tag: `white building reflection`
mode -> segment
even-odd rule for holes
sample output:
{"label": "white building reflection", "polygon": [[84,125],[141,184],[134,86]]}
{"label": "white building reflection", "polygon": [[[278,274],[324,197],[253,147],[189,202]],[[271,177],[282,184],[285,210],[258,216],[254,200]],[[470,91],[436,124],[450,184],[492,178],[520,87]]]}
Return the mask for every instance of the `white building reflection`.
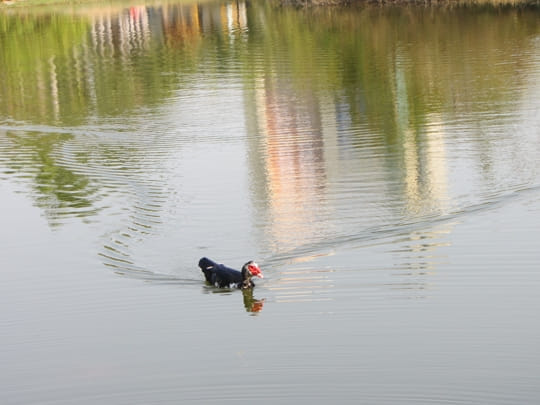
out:
{"label": "white building reflection", "polygon": [[256,106],[259,137],[263,140],[262,149],[267,194],[272,236],[271,240],[276,248],[300,245],[313,240],[321,229],[317,221],[318,212],[324,207],[324,191],[326,180],[324,165],[324,148],[320,118],[317,101],[313,94],[305,93],[300,104],[297,100],[297,94],[290,90],[291,84],[273,77],[267,77],[259,82],[264,85],[256,89]]}
{"label": "white building reflection", "polygon": [[397,64],[395,73],[394,120],[399,153],[380,153],[387,147],[384,135],[374,134],[368,123],[356,123],[352,116],[360,116],[350,109],[363,105],[341,104],[339,99],[295,88],[293,82],[268,72],[258,77],[253,96],[259,145],[251,149],[259,159],[252,164],[264,164],[264,170],[258,172],[264,179],[264,186],[255,186],[259,190],[264,189],[267,201],[260,206],[266,213],[265,243],[271,246],[277,256],[285,257],[293,265],[291,269],[283,272],[271,288],[280,293],[279,297],[284,300],[323,298],[325,290],[334,286],[331,269],[298,268],[299,263],[312,260],[316,263],[320,248],[328,254],[332,253],[330,246],[334,237],[336,243],[352,238],[364,228],[376,228],[403,222],[412,224],[409,237],[400,243],[402,249],[394,255],[398,262],[395,267],[396,282],[389,284],[390,288],[421,290],[426,288],[428,276],[435,271],[439,260],[437,250],[448,243],[446,239],[452,228],[451,224],[440,224],[433,230],[429,220],[448,213],[448,173],[443,119],[431,113],[420,127],[410,122],[409,96],[403,68]]}
{"label": "white building reflection", "polygon": [[[301,262],[320,254],[318,247],[329,250],[328,246],[377,223],[377,217],[383,223],[402,218],[404,211],[406,220],[414,221],[417,217],[445,214],[448,210],[448,175],[444,120],[436,114],[426,114],[421,126],[410,122],[409,91],[406,78],[407,64],[404,54],[397,54],[394,69],[395,91],[393,95],[394,115],[388,118],[395,123],[398,155],[386,154],[389,141],[374,127],[358,118],[366,101],[359,96],[356,104],[330,93],[322,94],[309,87],[298,86],[295,78],[276,72],[276,60],[254,73],[254,80],[245,84],[252,93],[246,97],[247,114],[255,117],[254,136],[250,135],[251,163],[256,185],[265,201],[256,201],[259,216],[263,216],[265,244],[278,255],[303,247],[292,261]],[[117,8],[95,8],[90,15],[90,31],[82,47],[75,46],[70,58],[62,62],[53,57],[38,69],[40,86],[50,89],[50,109],[56,121],[60,121],[63,107],[58,76],[62,70],[70,73],[76,82],[74,88],[87,90],[92,108],[97,109],[113,91],[104,84],[105,92],[99,93],[96,84],[107,66],[113,80],[111,65],[132,73],[137,66],[137,57],[157,44],[172,49],[186,49],[196,55],[206,35],[221,35],[229,45],[249,34],[248,13],[245,1],[225,3],[218,6],[203,3]],[[330,271],[314,275],[308,271],[300,277],[311,292],[333,285]],[[418,262],[423,263],[421,255],[428,255],[427,250],[437,250],[437,243],[425,243],[415,230],[410,237],[410,251],[418,255]],[[293,274],[283,275],[282,282],[293,286],[297,279]],[[128,75],[128,86],[136,87],[140,74]],[[121,100],[134,103],[139,93],[135,90],[133,100]],[[156,52],[156,57],[167,57]],[[141,98],[140,105],[145,105],[145,100]]]}

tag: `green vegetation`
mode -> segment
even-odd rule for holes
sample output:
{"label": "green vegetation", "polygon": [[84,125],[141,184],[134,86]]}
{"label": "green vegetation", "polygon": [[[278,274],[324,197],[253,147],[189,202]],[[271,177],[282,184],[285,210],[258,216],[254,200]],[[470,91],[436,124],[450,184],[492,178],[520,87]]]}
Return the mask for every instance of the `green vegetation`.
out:
{"label": "green vegetation", "polygon": [[[38,17],[27,15],[12,16],[0,13],[0,38],[9,38],[9,40],[2,40],[0,46],[0,65],[3,71],[0,80],[0,107],[3,112],[11,117],[28,119],[54,115],[53,110],[57,107],[73,111],[82,108],[81,103],[85,104],[85,95],[76,83],[69,83],[68,87],[63,79],[71,77],[70,64],[74,62],[73,45],[82,42],[88,29],[88,22],[84,19],[53,15]],[[51,90],[59,98],[51,104]]]}
{"label": "green vegetation", "polygon": [[[494,110],[504,105],[510,95],[505,90],[505,82],[524,80],[523,76],[516,74],[529,58],[535,44],[529,43],[531,53],[514,53],[515,44],[526,42],[539,30],[536,13],[523,14],[517,9],[498,10],[488,7],[472,12],[462,8],[435,11],[423,7],[413,10],[402,8],[383,9],[376,6],[349,8],[313,8],[307,9],[277,8],[267,5],[265,9],[267,22],[258,39],[266,44],[264,57],[250,52],[252,59],[246,64],[255,66],[263,59],[266,66],[257,68],[279,76],[292,75],[291,84],[301,93],[305,89],[306,99],[330,94],[338,105],[345,109],[356,125],[372,125],[376,132],[386,134],[385,145],[392,145],[401,134],[400,127],[422,127],[428,117],[443,111],[455,110],[456,115],[489,109]],[[509,61],[509,54],[516,55]],[[497,18],[496,30],[493,22]]]}
{"label": "green vegetation", "polygon": [[[461,8],[441,10],[435,13],[427,7],[411,11],[399,7],[386,10],[376,6],[301,9],[276,7],[267,2],[248,3],[247,12],[248,35],[239,30],[230,33],[220,26],[222,14],[212,12],[215,6],[171,4],[155,8],[168,17],[152,21],[154,31],[122,32],[119,28],[130,23],[123,7],[96,7],[92,10],[32,14],[29,10],[0,14],[0,113],[13,119],[41,123],[76,125],[95,116],[120,116],[140,108],[161,103],[200,72],[213,76],[234,69],[241,71],[247,86],[264,72],[270,77],[288,77],[288,84],[316,94],[329,93],[348,105],[353,118],[365,115],[375,117],[394,110],[398,101],[416,118],[435,111],[442,104],[462,100],[466,104],[469,86],[484,86],[475,93],[485,94],[486,100],[474,100],[476,109],[484,103],[496,104],[505,97],[504,82],[521,78],[514,73],[526,62],[518,53],[512,60],[515,66],[508,66],[506,55],[514,53],[514,42],[524,40],[535,33],[538,25],[535,13],[522,14],[519,9],[496,10],[488,8],[471,13]],[[398,88],[407,90],[406,99],[396,100]],[[482,58],[467,58],[470,64],[464,67],[463,60],[469,52]],[[380,125],[396,125],[394,121],[384,119]],[[491,18],[497,16],[496,30]]]}
{"label": "green vegetation", "polygon": [[363,4],[364,5],[374,4],[379,5],[398,5],[407,6],[412,5],[435,6],[455,7],[477,5],[504,6],[540,5],[540,0],[276,0],[279,4],[297,6],[332,6],[355,5]]}
{"label": "green vegetation", "polygon": [[[540,5],[540,0],[273,0],[269,3],[285,5],[302,6],[331,6],[354,5],[366,5],[370,4],[385,5],[438,5],[451,7],[473,5],[512,6],[535,5]],[[103,4],[103,0],[0,0],[0,10],[3,8],[20,8],[48,6],[65,7],[75,7],[96,4]],[[178,3],[189,3],[193,0],[144,0],[136,4],[150,5]],[[132,0],[114,0],[113,4],[128,6],[133,3]]]}
{"label": "green vegetation", "polygon": [[[133,0],[114,0],[110,1],[98,0],[0,0],[0,10],[27,9],[35,13],[41,11],[49,13],[52,10],[56,12],[63,12],[76,10],[80,11],[86,9],[98,7],[106,8],[129,7],[134,5]],[[171,4],[192,4],[194,0],[141,0],[136,3],[137,6],[144,5],[151,6],[155,6]],[[197,3],[203,3],[212,0],[201,0]]]}
{"label": "green vegetation", "polygon": [[[234,71],[246,89],[247,105],[257,104],[253,92],[273,106],[281,109],[269,124],[279,125],[299,112],[315,123],[321,120],[321,105],[348,118],[350,127],[363,127],[378,135],[373,141],[393,151],[402,147],[404,132],[416,137],[443,112],[452,119],[484,111],[505,111],[516,96],[507,92],[509,82],[525,87],[538,33],[538,16],[536,12],[519,8],[478,7],[473,11],[460,7],[442,9],[376,6],[303,8],[276,7],[266,1],[246,4],[244,19],[225,21],[226,15],[241,16],[240,10],[226,10],[215,4],[167,4],[157,7],[97,6],[86,10],[41,8],[38,13],[25,8],[0,14],[0,120],[55,127],[71,127],[118,117],[125,123],[145,109],[167,104],[203,76],[217,79]],[[94,192],[89,180],[65,169],[56,160],[55,149],[71,139],[64,135],[35,135],[29,136],[9,135],[14,149],[29,148],[34,156],[37,194],[74,207],[87,206],[86,196]],[[360,144],[364,141],[357,136],[352,141]]]}

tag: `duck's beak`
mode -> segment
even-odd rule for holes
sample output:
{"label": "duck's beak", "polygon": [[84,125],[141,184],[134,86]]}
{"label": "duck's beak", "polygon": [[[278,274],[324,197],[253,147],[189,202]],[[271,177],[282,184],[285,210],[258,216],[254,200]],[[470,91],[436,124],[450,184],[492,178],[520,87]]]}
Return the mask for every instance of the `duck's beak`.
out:
{"label": "duck's beak", "polygon": [[264,278],[263,274],[259,267],[255,264],[254,263],[250,265],[249,266],[249,270],[252,276],[262,278]]}

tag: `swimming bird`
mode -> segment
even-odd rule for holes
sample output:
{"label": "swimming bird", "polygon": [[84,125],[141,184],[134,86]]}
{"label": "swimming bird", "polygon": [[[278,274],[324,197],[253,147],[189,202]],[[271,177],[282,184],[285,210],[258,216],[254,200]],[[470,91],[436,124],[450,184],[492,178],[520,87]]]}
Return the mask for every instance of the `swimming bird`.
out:
{"label": "swimming bird", "polygon": [[199,264],[198,264],[205,276],[206,281],[217,287],[226,288],[238,288],[245,289],[252,288],[256,285],[252,282],[252,277],[256,277],[263,278],[263,275],[258,265],[254,261],[249,261],[243,265],[241,271],[236,270],[215,262],[205,257],[200,259]]}

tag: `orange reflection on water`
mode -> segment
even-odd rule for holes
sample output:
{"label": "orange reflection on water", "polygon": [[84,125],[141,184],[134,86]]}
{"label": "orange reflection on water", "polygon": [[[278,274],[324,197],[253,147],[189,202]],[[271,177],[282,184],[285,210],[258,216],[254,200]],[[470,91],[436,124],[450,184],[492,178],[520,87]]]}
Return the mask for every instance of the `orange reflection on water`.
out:
{"label": "orange reflection on water", "polygon": [[300,103],[297,91],[291,90],[291,83],[268,76],[261,80],[262,86],[258,88],[256,98],[259,133],[264,140],[263,150],[269,215],[272,219],[269,223],[272,240],[276,247],[295,246],[311,241],[321,235],[317,221],[319,212],[325,208],[324,197],[326,183],[321,122],[317,99],[309,92],[304,93]]}
{"label": "orange reflection on water", "polygon": [[264,305],[265,299],[258,299],[254,298],[253,293],[253,289],[245,289],[247,290],[242,290],[244,306],[247,312],[256,313],[262,311]]}

